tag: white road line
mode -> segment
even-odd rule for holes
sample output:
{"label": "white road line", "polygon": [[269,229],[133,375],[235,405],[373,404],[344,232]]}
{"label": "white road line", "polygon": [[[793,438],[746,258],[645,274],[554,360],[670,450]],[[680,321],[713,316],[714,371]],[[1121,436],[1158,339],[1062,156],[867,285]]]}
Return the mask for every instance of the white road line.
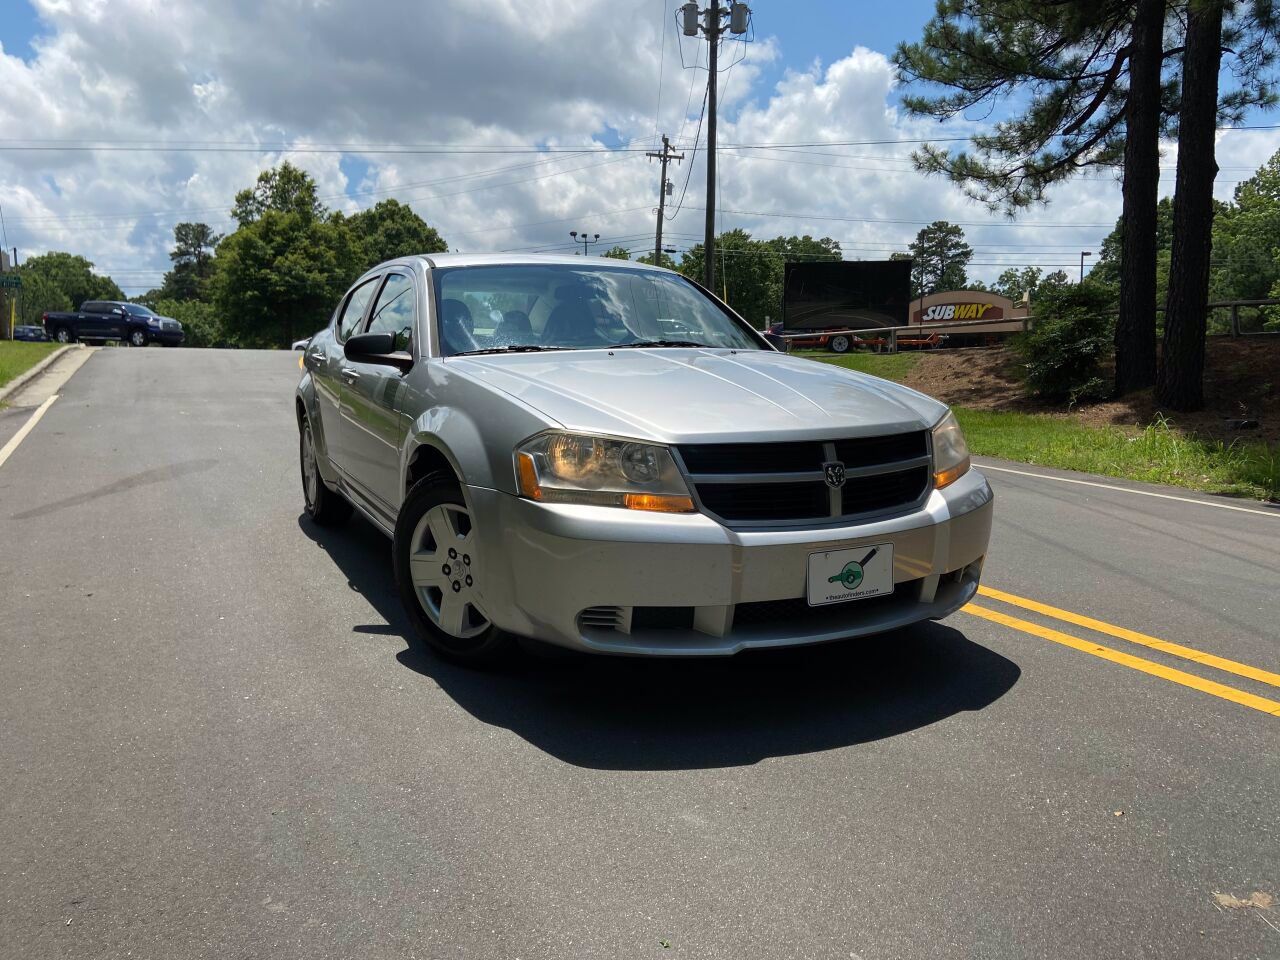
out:
{"label": "white road line", "polygon": [[1131,489],[1098,482],[1081,480],[1000,467],[988,464],[978,463],[979,468],[983,470],[992,470],[1024,476],[1061,482],[1094,487],[1131,494],[1189,503],[1209,507],[1266,516],[1275,519],[1280,519],[1280,509],[1273,511],[1267,511],[1147,491]]}
{"label": "white road line", "polygon": [[10,440],[0,450],[0,467],[4,464],[13,452],[31,431],[59,395],[55,394],[46,399],[34,412],[26,422]]}

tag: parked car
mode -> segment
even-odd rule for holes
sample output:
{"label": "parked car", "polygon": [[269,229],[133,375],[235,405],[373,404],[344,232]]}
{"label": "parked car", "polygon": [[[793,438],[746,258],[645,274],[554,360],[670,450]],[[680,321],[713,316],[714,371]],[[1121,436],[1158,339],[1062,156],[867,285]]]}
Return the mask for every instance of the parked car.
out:
{"label": "parked car", "polygon": [[118,340],[133,346],[145,346],[152,342],[172,347],[180,345],[186,336],[180,321],[158,315],[145,306],[120,301],[86,301],[77,312],[46,312],[42,318],[44,328],[50,339],[61,342]]}
{"label": "parked car", "polygon": [[436,254],[389,261],[359,277],[303,354],[303,372],[295,396],[305,513],[318,525],[342,523],[355,508],[391,539],[395,580],[417,637],[448,658],[477,663],[498,659],[520,636],[602,654],[704,656],[872,634],[951,614],[976,593],[992,522],[992,491],[971,463],[960,428],[944,404],[897,384],[778,352],[732,310],[674,272],[638,264],[595,258]]}
{"label": "parked car", "polygon": [[15,326],[13,336],[14,340],[23,341],[29,341],[46,342],[50,339],[41,326],[28,325]]}

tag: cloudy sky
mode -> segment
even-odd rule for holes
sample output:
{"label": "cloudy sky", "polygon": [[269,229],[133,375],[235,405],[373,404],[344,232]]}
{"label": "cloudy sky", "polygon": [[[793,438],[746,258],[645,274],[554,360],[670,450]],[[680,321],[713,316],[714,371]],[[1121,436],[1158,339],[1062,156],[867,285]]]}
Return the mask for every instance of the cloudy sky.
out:
{"label": "cloudy sky", "polygon": [[[679,0],[142,0],[0,0],[0,191],[6,244],[25,256],[56,248],[84,254],[134,295],[160,283],[175,221],[199,219],[226,230],[233,192],[252,183],[258,171],[287,158],[313,174],[328,205],[354,211],[390,196],[409,203],[459,250],[570,250],[575,227],[640,252],[652,246],[658,172],[644,154],[664,131],[692,159],[672,168],[678,212],[666,225],[668,243],[682,249],[701,238],[706,175],[696,145],[706,76],[706,43],[680,37],[672,19]],[[1007,265],[1072,266],[1104,236],[1120,210],[1115,180],[1099,173],[1061,188],[1050,203],[1011,224],[966,201],[955,188],[912,171],[907,140],[971,133],[981,118],[942,127],[903,116],[888,57],[898,40],[917,38],[933,1],[753,0],[755,42],[726,45],[721,83],[721,144],[720,168],[720,228],[744,227],[758,237],[805,232],[840,239],[848,258],[874,259],[905,247],[922,224],[941,218],[963,223],[976,252],[972,273],[989,280]],[[1219,145],[1221,198],[1280,146],[1280,129],[1223,132]],[[1163,189],[1172,192],[1174,154],[1166,153]],[[843,144],[782,149],[761,144]],[[1278,115],[1261,115],[1249,122],[1280,124]]]}

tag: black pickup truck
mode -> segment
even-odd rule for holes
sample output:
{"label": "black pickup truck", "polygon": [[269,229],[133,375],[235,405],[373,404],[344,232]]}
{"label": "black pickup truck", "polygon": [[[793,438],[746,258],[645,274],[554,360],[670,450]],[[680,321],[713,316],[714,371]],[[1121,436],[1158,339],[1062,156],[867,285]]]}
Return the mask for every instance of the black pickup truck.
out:
{"label": "black pickup truck", "polygon": [[158,315],[142,305],[115,301],[87,301],[75,312],[45,312],[42,318],[45,330],[51,340],[62,342],[119,340],[134,346],[145,346],[153,341],[168,346],[179,346],[183,341],[185,335],[181,324],[176,320]]}

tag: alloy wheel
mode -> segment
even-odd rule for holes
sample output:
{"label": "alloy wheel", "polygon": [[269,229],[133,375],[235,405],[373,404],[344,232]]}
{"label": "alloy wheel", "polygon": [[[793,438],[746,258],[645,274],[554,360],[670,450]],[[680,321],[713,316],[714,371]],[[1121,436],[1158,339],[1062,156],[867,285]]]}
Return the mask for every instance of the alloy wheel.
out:
{"label": "alloy wheel", "polygon": [[307,507],[312,510],[315,505],[319,479],[318,468],[311,429],[309,422],[304,425],[303,431],[302,460],[302,473],[304,489],[304,495]]}
{"label": "alloy wheel", "polygon": [[462,506],[443,502],[426,511],[416,525],[410,544],[410,569],[414,591],[423,610],[435,625],[446,634],[459,639],[469,639],[489,630],[490,622],[477,603],[477,561],[476,542],[469,512]]}

